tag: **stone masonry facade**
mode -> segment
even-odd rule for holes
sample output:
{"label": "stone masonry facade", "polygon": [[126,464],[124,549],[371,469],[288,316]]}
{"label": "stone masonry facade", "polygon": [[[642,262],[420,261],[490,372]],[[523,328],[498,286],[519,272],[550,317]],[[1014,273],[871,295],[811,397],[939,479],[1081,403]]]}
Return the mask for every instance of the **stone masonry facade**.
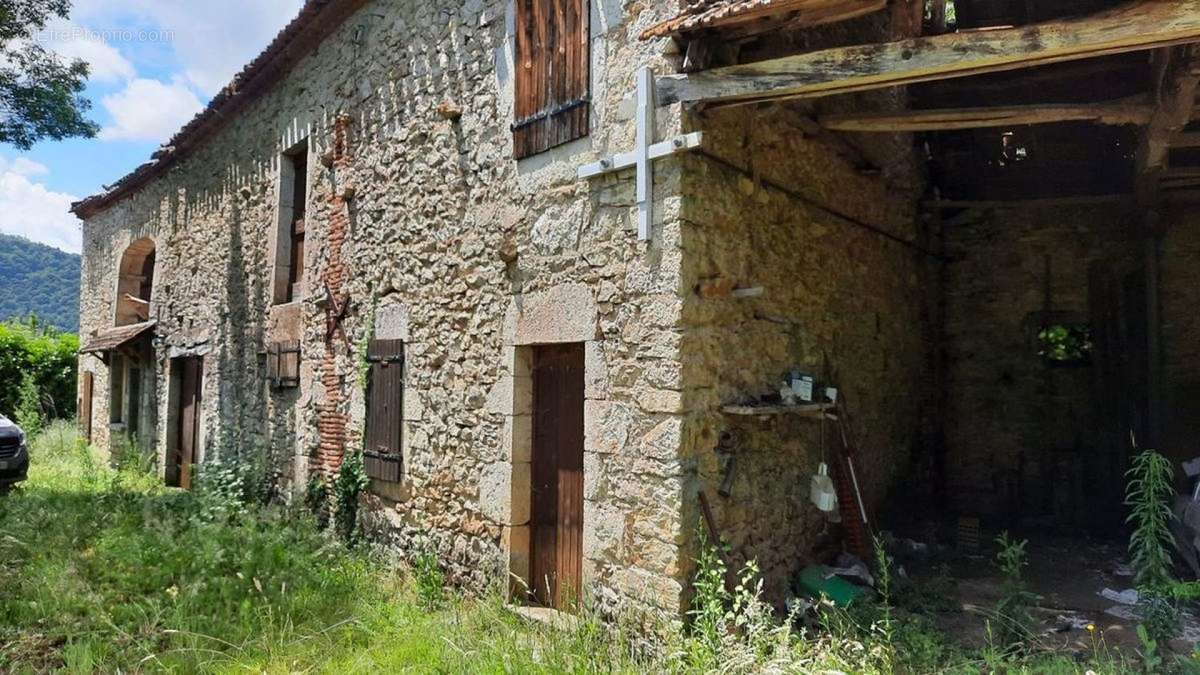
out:
{"label": "stone masonry facade", "polygon": [[[678,199],[680,163],[659,162],[656,192],[660,200],[654,241],[636,241],[631,174],[579,183],[575,167],[631,146],[635,62],[673,70],[660,44],[638,42],[637,33],[676,9],[623,0],[591,2],[592,124],[588,137],[519,162],[511,160],[513,5],[502,0],[439,1],[377,0],[363,7],[282,79],[166,174],[86,220],[82,310],[84,336],[112,327],[117,262],[131,242],[149,237],[157,249],[151,312],[156,322],[152,364],[143,375],[141,441],[165,461],[170,443],[173,357],[201,356],[204,364],[199,463],[267,455],[283,493],[300,497],[313,474],[334,474],[346,449],[361,448],[366,403],[359,382],[360,346],[369,338],[405,339],[404,479],[400,484],[375,485],[366,500],[368,528],[403,552],[418,544],[435,546],[454,580],[476,589],[528,571],[530,345],[578,341],[586,345],[586,480],[584,562],[587,585],[606,603],[679,614],[685,582],[679,562],[685,482],[678,468],[678,439],[650,432],[681,416]],[[306,141],[310,159],[303,297],[278,305],[273,295],[283,154]],[[270,388],[263,355],[269,344],[299,339],[302,352],[299,388]],[[110,418],[108,367],[99,357],[84,356],[80,368],[95,374],[95,420]],[[663,112],[660,134],[680,128],[678,116]],[[96,444],[109,446],[109,426],[97,423]],[[614,400],[626,403],[619,415],[609,414]]]}
{"label": "stone masonry facade", "polygon": [[[512,161],[513,5],[502,0],[376,0],[360,10],[281,80],[165,174],[86,219],[81,311],[85,336],[112,326],[117,261],[133,241],[150,237],[157,250],[151,310],[156,321],[153,356],[141,375],[139,442],[156,450],[162,466],[172,448],[173,358],[199,355],[204,365],[198,464],[266,456],[284,498],[298,498],[314,475],[333,476],[346,452],[362,446],[366,403],[358,374],[366,339],[398,339],[406,344],[402,482],[374,484],[364,503],[369,532],[401,553],[433,545],[455,581],[475,589],[530,574],[531,353],[535,345],[582,342],[585,352],[583,563],[584,585],[601,606],[679,615],[686,606],[700,520],[697,493],[704,490],[738,559],[762,562],[773,601],[785,598],[789,577],[828,528],[805,497],[807,478],[832,444],[813,421],[727,420],[721,404],[771,392],[784,372],[801,364],[836,379],[856,409],[869,501],[882,499],[921,435],[917,398],[894,393],[911,387],[928,366],[920,327],[928,310],[921,289],[928,265],[920,252],[859,226],[865,222],[903,240],[920,238],[914,207],[921,183],[905,136],[871,144],[891,167],[881,174],[862,172],[824,140],[809,138],[790,113],[715,112],[685,119],[677,108],[659,110],[658,138],[701,128],[708,135],[703,152],[656,162],[654,238],[637,240],[633,171],[579,182],[576,167],[633,146],[636,64],[672,73],[681,59],[665,40],[639,42],[640,31],[678,11],[673,2],[591,1],[592,121],[588,137],[520,161]],[[281,196],[287,191],[286,153],[305,144],[310,158],[303,294],[291,303],[276,303]],[[264,355],[271,344],[292,339],[301,343],[299,388],[269,387]],[[739,471],[728,498],[717,498],[716,439],[731,429],[742,439]],[[79,366],[95,376],[95,419],[108,420],[108,366],[90,355]],[[737,299],[704,288],[762,287],[762,297]],[[110,429],[98,423],[95,442],[108,446]]]}
{"label": "stone masonry facade", "polygon": [[[1122,255],[1118,215],[1100,212],[1003,212],[945,230],[917,211],[927,184],[911,134],[836,135],[814,130],[813,113],[903,107],[904,94],[885,90],[796,105],[659,108],[656,139],[703,130],[703,147],[655,161],[653,237],[639,241],[634,170],[579,181],[577,168],[634,147],[637,68],[674,74],[684,59],[670,39],[638,40],[644,29],[677,14],[683,2],[590,0],[590,132],[585,137],[518,161],[513,159],[515,17],[513,0],[368,0],[284,74],[163,173],[85,217],[81,305],[83,339],[113,328],[122,255],[152,240],[155,257],[146,354],[120,385],[109,380],[113,361],[84,354],[79,369],[94,374],[94,443],[106,449],[128,434],[165,466],[178,442],[179,358],[203,361],[196,465],[263,460],[282,500],[302,499],[311,480],[335,476],[346,454],[363,448],[368,405],[361,374],[369,340],[403,341],[402,479],[372,484],[362,503],[368,534],[403,555],[433,547],[454,582],[476,590],[531,579],[535,353],[540,345],[579,344],[584,355],[582,575],[586,593],[602,607],[679,617],[686,608],[702,527],[701,492],[737,564],[755,558],[764,572],[766,597],[782,605],[792,576],[837,532],[808,500],[808,477],[840,447],[839,431],[819,418],[729,415],[722,407],[776,393],[785,373],[799,367],[840,390],[868,511],[917,488],[908,481],[941,445],[951,488],[979,498],[962,510],[991,508],[993,476],[1009,467],[1040,421],[1031,395],[1040,386],[1020,323],[1045,300],[1036,279],[1047,252],[1056,255],[1055,303],[1083,312],[1087,261]],[[1194,399],[1195,348],[1195,222],[1187,221],[1162,244],[1163,307],[1168,389],[1176,401]],[[805,48],[878,41],[891,35],[886,12],[852,22],[762,41],[754,59]],[[290,300],[280,294],[294,154],[307,153],[304,268]],[[267,376],[271,345],[294,342],[300,346],[298,387],[276,387]],[[1073,412],[1087,385],[1064,371],[1056,403]],[[137,423],[109,407],[119,391],[128,398]],[[1186,440],[1195,425],[1175,419],[1169,433]]]}

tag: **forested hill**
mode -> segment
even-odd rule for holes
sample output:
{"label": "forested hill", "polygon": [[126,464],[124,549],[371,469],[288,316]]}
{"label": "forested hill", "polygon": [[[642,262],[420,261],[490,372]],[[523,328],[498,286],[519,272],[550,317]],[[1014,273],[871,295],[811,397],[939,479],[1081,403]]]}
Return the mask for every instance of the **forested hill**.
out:
{"label": "forested hill", "polygon": [[43,321],[65,331],[78,332],[78,315],[80,280],[80,256],[15,236],[0,234],[0,321],[16,317],[20,319],[34,313]]}

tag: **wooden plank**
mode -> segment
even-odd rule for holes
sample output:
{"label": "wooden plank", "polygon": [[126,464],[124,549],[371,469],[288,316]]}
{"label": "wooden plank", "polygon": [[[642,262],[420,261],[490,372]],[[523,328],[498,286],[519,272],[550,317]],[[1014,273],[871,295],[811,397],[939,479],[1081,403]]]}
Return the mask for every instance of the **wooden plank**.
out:
{"label": "wooden plank", "polygon": [[581,344],[537,346],[534,352],[534,439],[532,472],[531,549],[532,582],[534,599],[545,606],[566,609],[578,606],[582,582],[583,464],[583,349]]}
{"label": "wooden plank", "polygon": [[819,419],[836,406],[831,403],[812,403],[810,404],[774,405],[726,405],[721,408],[723,413],[738,416],[759,416],[794,415]]}
{"label": "wooden plank", "polygon": [[912,132],[954,130],[1077,121],[1091,122],[1103,125],[1139,125],[1148,123],[1155,109],[1149,103],[1139,99],[1139,101],[1115,101],[1081,104],[1047,104],[882,112],[852,113],[821,116],[817,121],[828,130],[859,132]]}
{"label": "wooden plank", "polygon": [[587,98],[590,86],[589,16],[587,0],[519,0],[516,4],[516,34],[513,142],[515,158],[524,158],[587,135],[590,121],[590,103]]}
{"label": "wooden plank", "polygon": [[94,373],[87,371],[83,373],[81,385],[81,393],[79,411],[81,430],[87,443],[91,443],[93,439],[93,423],[92,416],[94,381]]}
{"label": "wooden plank", "polygon": [[1187,148],[1200,147],[1200,132],[1184,132],[1176,135],[1170,139],[1170,148]]}
{"label": "wooden plank", "polygon": [[1134,194],[1124,194],[1086,195],[1012,200],[928,200],[921,203],[926,208],[943,210],[958,209],[1046,208],[1053,207],[1102,205],[1109,204],[1132,205],[1134,201]]}
{"label": "wooden plank", "polygon": [[1135,0],[1096,15],[1052,21],[1016,28],[948,34],[875,44],[828,49],[759,62],[660,78],[658,84],[659,105],[687,102],[751,101],[772,98],[816,97],[1045,65],[1053,63],[1177,45],[1200,40],[1200,0]]}
{"label": "wooden plank", "polygon": [[202,396],[202,362],[200,358],[190,357],[177,360],[182,367],[178,445],[179,451],[178,474],[178,486],[184,489],[191,489],[192,467],[196,459],[198,447],[200,412]]}

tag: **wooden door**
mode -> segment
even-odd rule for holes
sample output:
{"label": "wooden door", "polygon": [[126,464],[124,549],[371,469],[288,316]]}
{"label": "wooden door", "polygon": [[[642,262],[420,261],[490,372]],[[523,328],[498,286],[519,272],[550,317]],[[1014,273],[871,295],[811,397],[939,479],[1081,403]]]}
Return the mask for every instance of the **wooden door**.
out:
{"label": "wooden door", "polygon": [[1096,264],[1091,271],[1089,298],[1094,341],[1093,358],[1093,386],[1098,424],[1095,434],[1097,439],[1097,454],[1085,468],[1089,521],[1101,528],[1119,527],[1126,514],[1123,502],[1131,450],[1131,433],[1135,436],[1140,447],[1149,447],[1149,357],[1146,276],[1143,270],[1119,265]]}
{"label": "wooden door", "polygon": [[571,608],[579,602],[582,580],[584,401],[584,352],[582,343],[536,347],[534,353],[533,397],[534,401],[534,436],[532,474],[531,562],[534,600],[541,605],[563,609]]}
{"label": "wooden door", "polygon": [[87,443],[92,443],[92,410],[93,388],[94,384],[93,379],[93,373],[89,372],[84,372],[82,376],[80,400],[78,410],[79,408],[80,429]]}
{"label": "wooden door", "polygon": [[188,490],[191,486],[192,468],[195,461],[198,446],[200,406],[202,390],[203,370],[201,358],[190,357],[176,360],[176,365],[181,368],[178,419],[177,463],[175,472],[178,486]]}

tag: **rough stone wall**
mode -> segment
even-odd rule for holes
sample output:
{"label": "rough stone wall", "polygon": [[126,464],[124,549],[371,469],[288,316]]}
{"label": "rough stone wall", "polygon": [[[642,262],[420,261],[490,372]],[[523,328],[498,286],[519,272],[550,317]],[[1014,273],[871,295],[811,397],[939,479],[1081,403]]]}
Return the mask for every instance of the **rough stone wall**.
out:
{"label": "rough stone wall", "polygon": [[[400,485],[374,487],[369,526],[407,551],[418,538],[437,548],[455,580],[480,587],[503,578],[505,553],[519,536],[522,516],[514,505],[522,488],[514,430],[528,419],[512,404],[521,386],[517,328],[527,309],[567,285],[584,290],[593,313],[588,372],[585,572],[602,600],[676,613],[680,607],[683,578],[677,557],[684,473],[676,454],[681,394],[678,324],[681,257],[677,212],[679,163],[659,162],[656,188],[660,201],[654,242],[638,243],[634,232],[632,172],[583,184],[575,179],[576,166],[633,147],[633,79],[637,63],[672,70],[658,55],[664,44],[637,43],[637,33],[676,10],[672,3],[592,1],[592,132],[589,137],[518,163],[511,160],[513,6],[503,0],[378,0],[353,17],[268,94],[254,102],[169,173],[87,222],[82,311],[84,333],[110,326],[114,269],[125,241],[153,236],[159,248],[153,306],[163,344],[157,353],[159,459],[168,451],[170,355],[204,354],[202,461],[269,452],[285,483],[302,490],[319,447],[322,412],[346,416],[346,447],[360,446],[365,405],[358,382],[359,346],[372,332],[395,331],[408,340],[406,370],[405,479]],[[349,116],[348,162],[332,173],[311,160],[305,279],[310,295],[289,305],[271,306],[281,153],[307,137],[313,161],[330,151],[335,118]],[[326,341],[327,300],[321,280],[335,262],[331,244],[338,190],[353,184],[340,253],[350,308],[331,344]],[[298,338],[303,345],[300,389],[268,388],[262,351],[273,341]],[[96,419],[105,419],[106,378],[97,371]],[[662,111],[661,134],[678,128],[678,119]],[[459,119],[437,113],[443,102],[463,112]]]}
{"label": "rough stone wall", "polygon": [[1175,208],[1167,212],[1163,222],[1169,227],[1161,245],[1160,261],[1164,370],[1164,452],[1178,461],[1190,460],[1200,455],[1200,312],[1196,312],[1200,304],[1200,214],[1195,206]]}
{"label": "rough stone wall", "polygon": [[[1089,323],[1089,269],[1094,265],[1132,264],[1140,254],[1140,245],[1129,238],[1131,215],[1110,205],[1089,207],[1015,208],[989,212],[976,221],[944,228],[944,242],[948,261],[945,274],[946,419],[945,428],[949,497],[954,508],[965,513],[1046,515],[1053,511],[1055,483],[1063,490],[1072,479],[1072,470],[1060,464],[1078,451],[1094,455],[1101,440],[1094,432],[1096,428],[1092,367],[1048,368],[1038,353],[1036,335],[1045,309],[1074,321]],[[1047,263],[1049,267],[1049,308],[1047,304]]]}
{"label": "rough stone wall", "polygon": [[[765,419],[721,414],[720,406],[777,391],[784,374],[796,366],[837,383],[853,415],[850,431],[859,445],[859,475],[868,505],[877,506],[907,465],[921,429],[919,404],[926,393],[925,300],[922,283],[931,268],[926,256],[863,226],[873,227],[909,242],[920,239],[914,210],[920,183],[908,138],[875,137],[874,144],[909,170],[883,176],[863,174],[825,142],[807,136],[788,107],[754,111],[738,108],[711,111],[689,121],[706,132],[704,152],[688,157],[683,182],[684,305],[682,347],[685,417],[683,430],[688,486],[684,505],[689,551],[694,553],[700,518],[696,492],[704,490],[713,507],[718,534],[732,545],[736,563],[756,558],[765,576],[767,597],[780,603],[788,596],[791,576],[811,559],[809,553],[831,529],[809,500],[809,482],[823,456],[821,421],[784,416]],[[739,434],[731,496],[719,497],[716,489],[724,476],[714,449],[723,430]],[[830,466],[839,444],[833,424],[826,424],[825,437]],[[736,298],[725,292],[731,287],[764,289],[760,297]]]}

